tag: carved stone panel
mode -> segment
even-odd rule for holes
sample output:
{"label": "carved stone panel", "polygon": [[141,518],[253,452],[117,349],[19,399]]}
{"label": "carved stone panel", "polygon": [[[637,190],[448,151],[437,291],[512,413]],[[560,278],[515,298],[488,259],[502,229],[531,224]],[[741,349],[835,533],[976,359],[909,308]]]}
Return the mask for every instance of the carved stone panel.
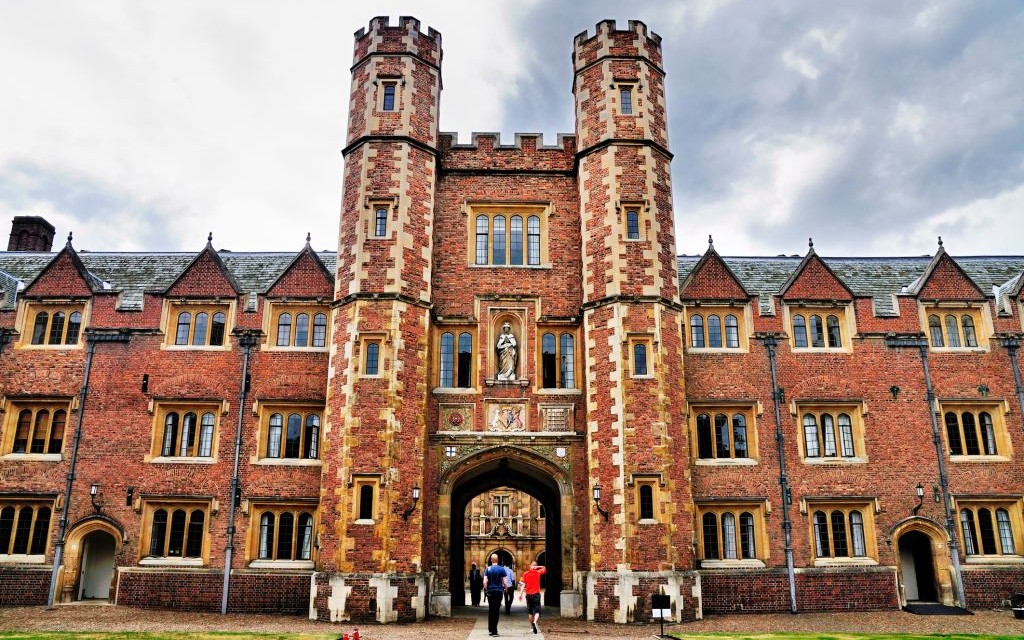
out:
{"label": "carved stone panel", "polygon": [[440,419],[438,427],[438,431],[474,431],[474,404],[440,404]]}
{"label": "carved stone panel", "polygon": [[541,430],[548,432],[573,432],[574,428],[573,420],[574,416],[574,404],[539,404],[542,423]]}
{"label": "carved stone panel", "polygon": [[487,403],[487,423],[486,430],[493,432],[521,432],[527,430],[527,404],[523,402],[514,402],[492,401]]}

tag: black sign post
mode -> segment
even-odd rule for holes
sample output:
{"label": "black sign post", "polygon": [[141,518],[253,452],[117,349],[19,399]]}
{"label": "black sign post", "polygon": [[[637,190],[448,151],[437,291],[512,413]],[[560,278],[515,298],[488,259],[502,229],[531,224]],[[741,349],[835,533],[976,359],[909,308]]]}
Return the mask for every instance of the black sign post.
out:
{"label": "black sign post", "polygon": [[660,618],[661,622],[661,632],[659,637],[664,637],[664,622],[666,615],[671,615],[671,600],[669,595],[659,594],[652,594],[651,598],[652,604],[652,614]]}

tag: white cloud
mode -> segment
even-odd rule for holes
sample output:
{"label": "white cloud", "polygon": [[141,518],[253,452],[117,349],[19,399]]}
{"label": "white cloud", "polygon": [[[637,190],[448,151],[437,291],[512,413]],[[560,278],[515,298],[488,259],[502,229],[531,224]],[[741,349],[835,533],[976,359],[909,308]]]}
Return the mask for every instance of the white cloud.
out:
{"label": "white cloud", "polygon": [[795,71],[807,78],[811,80],[816,80],[820,74],[820,72],[807,57],[801,55],[792,49],[787,49],[782,54],[782,62],[786,67]]}
{"label": "white cloud", "polygon": [[1024,183],[1005,190],[992,197],[979,199],[962,206],[952,207],[927,218],[918,232],[914,234],[916,239],[922,242],[940,235],[944,237],[948,251],[956,255],[975,254],[999,254],[1012,253],[1018,255],[1022,253],[1021,241],[1024,237]]}
{"label": "white cloud", "polygon": [[911,137],[916,143],[923,140],[926,127],[927,110],[924,105],[916,104],[910,104],[901,101],[897,106],[892,123],[888,129],[888,136],[895,137],[905,134]]}

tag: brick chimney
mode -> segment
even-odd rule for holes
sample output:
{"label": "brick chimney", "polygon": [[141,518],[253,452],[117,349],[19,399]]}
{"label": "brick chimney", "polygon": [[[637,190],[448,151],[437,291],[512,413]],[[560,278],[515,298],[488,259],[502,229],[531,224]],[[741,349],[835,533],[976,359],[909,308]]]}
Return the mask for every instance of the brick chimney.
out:
{"label": "brick chimney", "polygon": [[17,216],[13,218],[8,251],[33,251],[46,252],[51,251],[56,228],[43,218],[38,216]]}

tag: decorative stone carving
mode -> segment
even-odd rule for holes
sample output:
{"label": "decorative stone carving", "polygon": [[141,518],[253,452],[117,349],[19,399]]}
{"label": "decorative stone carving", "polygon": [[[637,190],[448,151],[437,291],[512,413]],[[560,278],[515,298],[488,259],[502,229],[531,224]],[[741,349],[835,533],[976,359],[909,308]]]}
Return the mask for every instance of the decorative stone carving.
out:
{"label": "decorative stone carving", "polygon": [[440,404],[440,418],[438,428],[439,431],[470,431],[474,430],[474,405],[470,404]]}
{"label": "decorative stone carving", "polygon": [[541,404],[540,409],[542,420],[542,430],[552,432],[573,432],[574,405],[570,404],[561,405],[547,404]]}
{"label": "decorative stone carving", "polygon": [[526,430],[526,403],[490,403],[488,407],[488,417],[487,430],[501,432],[520,432]]}
{"label": "decorative stone carving", "polygon": [[518,340],[511,330],[512,328],[510,322],[505,322],[502,327],[502,331],[499,335],[495,345],[497,356],[497,381],[517,381],[518,357]]}

